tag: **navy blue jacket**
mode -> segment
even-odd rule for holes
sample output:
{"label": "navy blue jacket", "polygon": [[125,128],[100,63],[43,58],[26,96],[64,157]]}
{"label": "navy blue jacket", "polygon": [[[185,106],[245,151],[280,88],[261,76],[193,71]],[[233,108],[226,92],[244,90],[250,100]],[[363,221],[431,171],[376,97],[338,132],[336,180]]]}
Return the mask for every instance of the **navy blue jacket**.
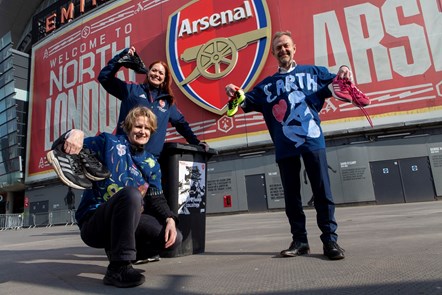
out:
{"label": "navy blue jacket", "polygon": [[145,207],[145,211],[155,215],[164,220],[170,216],[177,220],[176,214],[171,211],[164,196],[161,183],[161,172],[159,164],[155,157],[144,150],[139,151],[135,151],[129,142],[126,135],[114,135],[107,133],[103,133],[94,137],[86,137],[83,145],[93,151],[99,161],[105,165],[111,173],[111,176],[105,180],[93,182],[93,187],[84,191],[78,208],[76,212],[76,219],[80,228],[84,217],[110,198],[115,193],[124,187],[128,186],[137,187],[144,199]]}
{"label": "navy blue jacket", "polygon": [[118,135],[125,134],[120,125],[124,120],[130,110],[137,106],[144,106],[150,108],[157,117],[158,127],[156,131],[151,136],[149,141],[145,146],[145,150],[157,157],[160,155],[166,138],[166,133],[169,122],[190,144],[199,144],[200,142],[193,132],[182,114],[178,109],[175,104],[170,105],[167,98],[171,96],[167,93],[162,93],[155,89],[150,89],[148,84],[141,84],[127,83],[114,76],[122,66],[117,61],[122,56],[128,52],[127,48],[120,53],[113,57],[101,71],[98,77],[99,81],[106,91],[121,101],[121,105],[116,133]]}
{"label": "navy blue jacket", "polygon": [[324,137],[320,123],[319,113],[321,110],[326,98],[331,97],[331,93],[327,86],[331,83],[333,79],[336,75],[330,72],[324,67],[305,65],[297,65],[294,69],[286,73],[277,73],[266,78],[252,89],[251,91],[246,93],[246,100],[242,107],[245,112],[254,111],[262,113],[271,137],[275,147],[275,154],[277,162],[289,157],[299,155],[307,151],[312,151],[325,148],[325,142]]}

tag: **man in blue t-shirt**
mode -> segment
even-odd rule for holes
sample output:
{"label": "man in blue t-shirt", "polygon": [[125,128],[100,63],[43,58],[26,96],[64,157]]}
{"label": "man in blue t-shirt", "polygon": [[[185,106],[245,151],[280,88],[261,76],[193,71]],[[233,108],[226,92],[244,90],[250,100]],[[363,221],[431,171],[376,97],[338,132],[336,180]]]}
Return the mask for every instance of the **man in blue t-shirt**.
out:
{"label": "man in blue t-shirt", "polygon": [[[324,137],[320,124],[319,113],[324,103],[325,99],[333,95],[327,87],[338,74],[339,78],[352,80],[352,74],[348,66],[341,66],[337,75],[329,72],[328,68],[311,65],[298,65],[294,60],[296,47],[289,31],[275,33],[272,40],[272,54],[278,60],[279,66],[278,72],[266,78],[255,86],[250,92],[245,93],[245,99],[241,106],[245,112],[256,111],[262,113],[271,137],[274,143],[276,160],[278,164],[285,197],[286,212],[290,225],[292,237],[292,241],[288,249],[281,251],[282,257],[292,257],[309,253],[310,249],[307,238],[306,221],[301,199],[300,158],[303,159],[315,199],[315,206],[317,213],[317,224],[321,231],[324,255],[333,260],[344,259],[344,251],[337,243],[338,236],[336,232],[337,224],[334,214],[335,206],[330,187]],[[231,98],[240,87],[230,83],[226,88],[226,94]]]}

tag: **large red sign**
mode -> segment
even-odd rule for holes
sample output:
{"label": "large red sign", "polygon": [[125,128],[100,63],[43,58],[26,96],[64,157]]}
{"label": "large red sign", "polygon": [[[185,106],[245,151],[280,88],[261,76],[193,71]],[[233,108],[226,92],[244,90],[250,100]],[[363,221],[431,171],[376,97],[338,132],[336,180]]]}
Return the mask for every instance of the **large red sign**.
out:
{"label": "large red sign", "polygon": [[[113,132],[116,126],[120,102],[104,91],[97,81],[99,71],[113,55],[133,44],[146,64],[159,59],[168,61],[173,71],[177,104],[198,136],[215,148],[223,149],[244,145],[255,145],[270,140],[261,115],[256,113],[244,114],[240,111],[233,119],[223,115],[226,99],[223,92],[225,85],[231,82],[249,89],[257,82],[276,71],[277,62],[269,53],[271,33],[286,29],[292,32],[297,48],[295,59],[298,64],[316,64],[326,66],[335,72],[342,63],[351,67],[359,88],[371,97],[372,103],[367,109],[376,127],[419,123],[442,119],[442,38],[440,31],[442,24],[441,2],[437,0],[403,1],[367,0],[317,1],[285,0],[171,1],[150,0],[140,2],[121,0],[109,4],[91,14],[75,20],[33,46],[27,166],[26,182],[31,182],[54,177],[45,155],[55,139],[70,128],[80,128],[90,136],[104,131]],[[350,129],[355,131],[370,128],[359,108],[328,98],[321,113],[325,132],[345,132]],[[141,82],[144,77],[124,68],[117,75],[126,81]],[[166,139],[182,141],[181,137],[171,128]]]}

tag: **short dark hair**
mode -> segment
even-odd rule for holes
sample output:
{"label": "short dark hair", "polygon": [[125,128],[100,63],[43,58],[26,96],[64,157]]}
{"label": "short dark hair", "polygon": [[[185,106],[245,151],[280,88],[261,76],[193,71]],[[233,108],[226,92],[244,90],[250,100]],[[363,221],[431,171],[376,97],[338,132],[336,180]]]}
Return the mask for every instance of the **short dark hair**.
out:
{"label": "short dark hair", "polygon": [[272,43],[276,40],[274,39],[280,38],[282,36],[287,36],[291,38],[293,41],[292,35],[290,31],[278,31],[276,32],[275,32],[272,39]]}

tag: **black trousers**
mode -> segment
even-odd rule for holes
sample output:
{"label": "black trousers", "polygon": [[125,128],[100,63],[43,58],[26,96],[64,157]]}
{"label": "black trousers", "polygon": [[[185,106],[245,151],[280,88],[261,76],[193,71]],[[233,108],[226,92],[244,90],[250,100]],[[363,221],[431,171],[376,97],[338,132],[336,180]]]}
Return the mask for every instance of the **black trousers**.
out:
{"label": "black trousers", "polygon": [[286,158],[278,162],[284,193],[286,214],[289,221],[293,240],[308,243],[306,225],[306,217],[303,210],[301,196],[301,183],[300,174],[301,166],[300,157],[302,156],[307,174],[309,178],[314,198],[314,204],[317,214],[317,224],[322,233],[320,237],[323,243],[330,241],[337,241],[338,237],[336,232],[337,228],[337,223],[334,216],[335,210],[335,206],[330,187],[330,183],[325,149],[321,149],[313,152],[303,153],[301,156]]}
{"label": "black trousers", "polygon": [[[165,243],[165,221],[159,219],[151,215],[141,213],[143,206],[143,201],[140,193],[137,188],[131,187],[125,187],[116,193],[106,202],[100,205],[88,219],[81,224],[81,239],[89,246],[95,248],[104,248],[108,256],[110,261],[131,261],[148,258],[166,251],[164,247]],[[177,230],[177,238],[175,243],[172,248],[168,248],[167,251],[172,251],[181,244],[182,238],[182,234]]]}

